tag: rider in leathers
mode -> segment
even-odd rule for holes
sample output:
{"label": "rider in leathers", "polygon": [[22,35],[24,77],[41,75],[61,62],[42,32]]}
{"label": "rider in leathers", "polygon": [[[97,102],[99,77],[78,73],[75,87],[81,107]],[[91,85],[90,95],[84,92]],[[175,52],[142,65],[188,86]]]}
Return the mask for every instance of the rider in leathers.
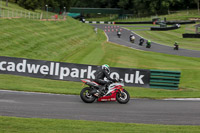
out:
{"label": "rider in leathers", "polygon": [[[95,79],[94,81],[99,84],[101,85],[98,86],[99,90],[99,91],[97,95],[104,95],[102,94],[104,89],[105,89],[107,83],[108,84],[110,80],[112,82],[116,82],[116,79],[114,79],[110,78],[110,72],[109,65],[105,64],[103,65],[98,67],[98,68],[95,74]],[[109,81],[107,81],[104,80],[105,76]]]}

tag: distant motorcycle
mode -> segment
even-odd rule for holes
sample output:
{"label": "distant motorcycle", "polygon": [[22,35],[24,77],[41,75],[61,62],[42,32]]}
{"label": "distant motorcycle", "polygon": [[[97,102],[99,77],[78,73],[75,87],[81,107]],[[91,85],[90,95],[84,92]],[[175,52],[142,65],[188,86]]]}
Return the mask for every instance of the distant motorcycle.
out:
{"label": "distant motorcycle", "polygon": [[134,43],[135,41],[135,36],[131,35],[130,38],[130,42]]}
{"label": "distant motorcycle", "polygon": [[139,45],[142,46],[144,42],[144,39],[142,37],[139,41]]}
{"label": "distant motorcycle", "polygon": [[150,48],[151,46],[151,44],[147,44],[146,47],[146,48]]}
{"label": "distant motorcycle", "polygon": [[121,36],[121,32],[119,30],[117,33],[118,38],[122,37]]}
{"label": "distant motorcycle", "polygon": [[177,42],[175,42],[174,46],[174,50],[178,50],[179,48],[179,46]]}
{"label": "distant motorcycle", "polygon": [[[118,80],[118,82],[113,82],[108,85],[104,91],[104,94],[98,98],[95,94],[97,90],[97,86],[99,86],[99,84],[95,82],[88,79],[82,79],[82,82],[90,87],[87,87],[83,88],[81,92],[80,91],[80,96],[83,101],[87,103],[91,103],[95,101],[97,99],[99,101],[117,101],[122,104],[125,104],[129,102],[130,96],[128,92],[124,89],[122,87],[124,86],[124,82],[122,80]],[[109,82],[111,82],[110,80]]]}
{"label": "distant motorcycle", "polygon": [[151,46],[151,41],[149,39],[146,44],[146,48],[150,48]]}

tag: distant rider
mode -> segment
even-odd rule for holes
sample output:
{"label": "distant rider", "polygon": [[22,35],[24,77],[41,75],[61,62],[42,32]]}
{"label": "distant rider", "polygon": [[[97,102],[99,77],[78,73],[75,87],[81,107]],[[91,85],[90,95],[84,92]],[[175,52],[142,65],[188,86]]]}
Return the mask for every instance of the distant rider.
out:
{"label": "distant rider", "polygon": [[144,39],[142,37],[139,41],[139,45],[141,45],[142,46],[144,42]]}
{"label": "distant rider", "polygon": [[[94,81],[100,85],[98,86],[99,92],[98,90],[96,95],[95,93],[95,96],[104,95],[103,92],[104,94],[103,90],[104,91],[106,86],[109,82],[110,81],[113,81],[111,82],[116,82],[116,80],[111,78],[110,77],[110,70],[109,65],[105,64],[103,65],[98,67],[98,68],[95,74],[95,79]],[[104,80],[105,76],[108,80],[110,80],[108,81],[106,81]]]}
{"label": "distant rider", "polygon": [[118,38],[120,38],[121,34],[120,30],[119,32],[118,30],[117,33]]}
{"label": "distant rider", "polygon": [[151,46],[151,41],[149,39],[146,44],[146,48],[150,48]]}
{"label": "distant rider", "polygon": [[130,42],[134,43],[135,39],[135,37],[132,33],[130,36]]}
{"label": "distant rider", "polygon": [[134,34],[130,34],[130,38],[129,36],[130,40],[131,42],[131,39],[133,35]]}
{"label": "distant rider", "polygon": [[175,41],[174,48],[174,50],[178,50],[179,48],[178,42]]}

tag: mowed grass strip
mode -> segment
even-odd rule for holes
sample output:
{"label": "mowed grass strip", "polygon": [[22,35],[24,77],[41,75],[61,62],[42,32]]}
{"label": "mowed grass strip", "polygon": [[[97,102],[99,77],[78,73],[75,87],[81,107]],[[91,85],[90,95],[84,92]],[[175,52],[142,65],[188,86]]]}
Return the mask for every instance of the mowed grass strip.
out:
{"label": "mowed grass strip", "polygon": [[[93,34],[93,28],[86,26],[82,26],[82,23],[74,21],[69,19],[69,20],[65,22],[43,22],[35,20],[18,19],[4,20],[3,19],[4,23],[0,23],[0,26],[4,28],[0,30],[1,35],[0,40],[2,43],[0,44],[1,50],[0,48],[1,55],[10,56],[21,57],[25,55],[28,58],[32,58],[37,59],[38,57],[41,59],[47,59],[47,58],[59,61],[63,58],[64,55],[68,55],[74,50],[79,49],[87,45],[95,38],[95,34]],[[74,22],[74,25],[70,24]],[[22,23],[25,25],[23,27]]]}
{"label": "mowed grass strip", "polygon": [[198,133],[200,129],[200,126],[194,126],[172,125],[162,125],[142,124],[124,123],[102,122],[94,121],[74,120],[70,120],[50,119],[28,118],[22,118],[12,117],[0,116],[0,132],[7,133],[13,132],[20,133],[34,133],[38,132],[40,133],[45,132],[52,133],[56,132],[57,133],[75,133],[79,132],[84,133],[102,133],[100,132],[109,133],[114,133],[112,132],[119,133],[171,133]]}
{"label": "mowed grass strip", "polygon": [[[0,84],[1,88],[0,89],[7,90],[27,91],[28,92],[42,92],[47,93],[62,94],[66,94],[79,95],[82,89],[82,88],[87,87],[80,82],[61,81],[55,80],[41,79],[18,76],[4,75],[0,75]],[[125,87],[127,86],[123,87],[129,92],[131,97],[134,98],[149,98],[154,99],[173,98],[191,98],[191,97],[195,98],[199,98],[200,96],[200,92],[198,89],[194,89],[190,88],[189,89],[171,90],[157,89],[149,88],[129,87]]]}

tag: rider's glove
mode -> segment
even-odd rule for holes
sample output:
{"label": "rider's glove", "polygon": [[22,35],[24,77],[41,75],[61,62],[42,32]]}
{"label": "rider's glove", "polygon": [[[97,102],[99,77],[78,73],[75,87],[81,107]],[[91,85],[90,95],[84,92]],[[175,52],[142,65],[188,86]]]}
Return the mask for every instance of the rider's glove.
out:
{"label": "rider's glove", "polygon": [[114,81],[109,81],[111,80],[107,81],[107,84],[112,84],[113,82]]}

